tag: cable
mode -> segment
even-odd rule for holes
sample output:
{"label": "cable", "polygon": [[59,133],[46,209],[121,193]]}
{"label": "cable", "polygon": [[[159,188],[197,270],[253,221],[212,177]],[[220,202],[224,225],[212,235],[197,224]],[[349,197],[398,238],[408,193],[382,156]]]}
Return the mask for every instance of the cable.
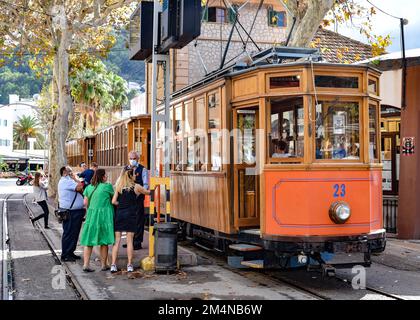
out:
{"label": "cable", "polygon": [[369,0],[366,0],[367,2],[378,10],[387,15],[391,17],[399,20],[403,19],[404,18],[397,17],[393,15],[388,13],[380,8],[374,4]]}

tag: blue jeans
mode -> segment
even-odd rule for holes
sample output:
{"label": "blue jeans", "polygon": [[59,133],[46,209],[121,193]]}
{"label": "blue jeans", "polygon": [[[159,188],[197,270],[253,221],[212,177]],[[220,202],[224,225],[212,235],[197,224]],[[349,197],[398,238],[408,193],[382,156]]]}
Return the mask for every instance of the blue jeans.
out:
{"label": "blue jeans", "polygon": [[71,257],[76,249],[77,244],[83,220],[85,213],[85,209],[81,209],[77,210],[70,210],[70,218],[64,221],[63,222],[62,250],[61,258],[66,258]]}

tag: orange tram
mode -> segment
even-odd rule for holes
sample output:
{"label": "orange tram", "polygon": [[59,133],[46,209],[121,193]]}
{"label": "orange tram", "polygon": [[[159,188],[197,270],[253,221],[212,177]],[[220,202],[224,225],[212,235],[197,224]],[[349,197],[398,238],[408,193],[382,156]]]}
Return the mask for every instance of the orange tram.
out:
{"label": "orange tram", "polygon": [[[304,266],[314,264],[328,268],[330,263],[350,252],[360,254],[361,260],[356,263],[370,266],[370,254],[384,251],[386,241],[382,218],[382,201],[379,114],[379,80],[380,72],[366,65],[343,65],[305,61],[295,61],[290,63],[257,65],[239,70],[231,69],[176,92],[171,96],[170,115],[172,134],[170,146],[171,217],[179,221],[184,235],[205,245],[228,253],[228,261],[233,265],[259,268]],[[92,143],[89,136],[80,142],[80,152],[89,152],[86,145],[94,145],[93,157],[101,166],[117,166],[126,163],[127,150],[132,148],[142,152],[144,165],[150,152],[146,147],[150,134],[150,118],[145,117],[121,122],[96,134]],[[163,140],[163,126],[158,126],[158,148]]]}

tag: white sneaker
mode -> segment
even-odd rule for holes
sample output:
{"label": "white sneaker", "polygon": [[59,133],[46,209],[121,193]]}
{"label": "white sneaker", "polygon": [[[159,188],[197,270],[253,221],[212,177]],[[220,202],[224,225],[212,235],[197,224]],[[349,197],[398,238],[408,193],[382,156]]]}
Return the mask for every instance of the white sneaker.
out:
{"label": "white sneaker", "polygon": [[110,270],[111,273],[115,273],[118,272],[117,266],[114,264],[112,264]]}
{"label": "white sneaker", "polygon": [[127,265],[127,272],[133,272],[134,270],[133,265],[129,264],[131,265]]}

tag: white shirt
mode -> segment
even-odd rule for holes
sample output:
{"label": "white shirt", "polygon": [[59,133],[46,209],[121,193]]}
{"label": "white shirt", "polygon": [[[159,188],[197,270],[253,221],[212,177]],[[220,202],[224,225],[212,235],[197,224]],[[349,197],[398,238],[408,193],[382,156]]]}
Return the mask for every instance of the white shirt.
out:
{"label": "white shirt", "polygon": [[[81,194],[76,191],[77,184],[70,176],[66,176],[61,178],[58,184],[59,207],[62,209],[67,209],[76,210],[84,208],[83,197]],[[78,193],[75,200],[73,206],[71,206],[76,193]]]}

